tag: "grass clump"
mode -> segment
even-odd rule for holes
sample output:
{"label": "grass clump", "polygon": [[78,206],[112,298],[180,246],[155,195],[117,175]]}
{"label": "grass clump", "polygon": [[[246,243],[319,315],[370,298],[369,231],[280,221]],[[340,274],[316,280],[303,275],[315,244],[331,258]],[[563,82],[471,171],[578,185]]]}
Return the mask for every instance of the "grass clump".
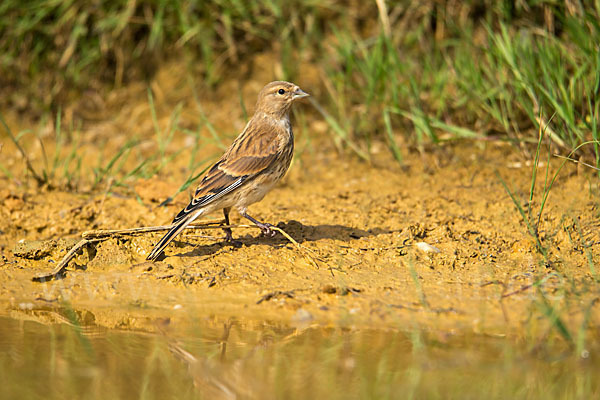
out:
{"label": "grass clump", "polygon": [[222,69],[225,64],[239,64],[247,54],[262,50],[277,37],[301,47],[316,42],[312,35],[317,32],[318,24],[302,20],[299,16],[306,15],[318,22],[324,20],[332,2],[292,1],[281,0],[249,3],[236,0],[198,2],[186,0],[178,1],[154,1],[110,0],[97,2],[32,0],[25,3],[15,0],[6,0],[0,6],[0,66],[5,72],[0,79],[1,86],[13,89],[3,102],[23,110],[56,110],[57,104],[74,99],[78,91],[90,89],[98,90],[107,85],[118,88],[126,82],[151,78],[161,62],[175,54],[188,53],[194,56],[204,82],[210,86],[223,78]]}
{"label": "grass clump", "polygon": [[[600,41],[599,5],[578,6],[564,5],[547,2],[500,3],[486,4],[480,9],[474,5],[448,6],[433,5],[411,8],[403,4],[394,6],[385,17],[390,20],[391,29],[387,34],[384,29],[369,36],[360,36],[348,29],[337,29],[327,69],[328,88],[337,120],[352,128],[353,138],[366,146],[373,136],[390,131],[390,126],[401,128],[405,133],[404,138],[409,144],[436,143],[447,140],[493,136],[519,143],[537,142],[536,127],[543,122],[538,119],[541,108],[557,116],[561,123],[547,127],[547,134],[557,146],[568,151],[597,136],[597,114],[600,77],[600,54],[597,45]],[[397,143],[388,136],[387,142],[397,159]],[[536,16],[541,14],[547,17],[540,22]],[[593,154],[598,161],[597,148]],[[362,112],[348,113],[357,109]]]}
{"label": "grass clump", "polygon": [[[546,124],[547,135],[558,148],[569,151],[586,141],[598,140],[598,94],[600,90],[600,4],[541,1],[460,2],[442,3],[433,1],[385,2],[282,0],[248,3],[237,0],[191,1],[151,1],[115,0],[92,3],[6,0],[0,7],[0,65],[6,72],[0,79],[7,92],[3,102],[24,111],[57,111],[77,98],[79,91],[117,88],[128,82],[152,78],[159,65],[174,56],[184,56],[201,85],[209,88],[227,79],[246,79],[259,65],[252,65],[253,55],[272,51],[278,60],[274,78],[304,81],[307,74],[302,67],[306,62],[317,68],[319,85],[311,90],[339,150],[346,149],[369,161],[372,145],[376,139],[387,144],[394,157],[401,162],[403,145],[415,145],[422,149],[425,144],[454,140],[492,137],[517,143],[527,152],[525,143],[537,143],[537,125]],[[600,153],[597,145],[579,152],[600,167]],[[540,109],[558,116],[559,125],[538,120]]]}

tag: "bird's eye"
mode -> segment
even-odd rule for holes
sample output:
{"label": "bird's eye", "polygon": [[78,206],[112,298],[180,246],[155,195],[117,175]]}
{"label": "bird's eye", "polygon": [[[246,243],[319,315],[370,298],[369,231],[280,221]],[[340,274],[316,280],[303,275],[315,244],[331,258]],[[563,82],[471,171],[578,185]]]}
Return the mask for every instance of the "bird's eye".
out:
{"label": "bird's eye", "polygon": [[278,92],[281,96],[282,95],[285,93],[285,90],[283,89],[279,89]]}

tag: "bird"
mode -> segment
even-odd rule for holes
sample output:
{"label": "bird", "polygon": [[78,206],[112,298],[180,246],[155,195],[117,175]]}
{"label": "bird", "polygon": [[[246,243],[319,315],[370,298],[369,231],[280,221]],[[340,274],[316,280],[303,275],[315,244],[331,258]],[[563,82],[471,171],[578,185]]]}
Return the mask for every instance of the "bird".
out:
{"label": "bird", "polygon": [[243,216],[259,227],[264,236],[274,236],[273,225],[259,221],[248,214],[248,206],[262,200],[265,196],[286,173],[292,160],[294,148],[294,138],[289,113],[293,103],[310,95],[295,84],[284,81],[275,81],[267,84],[259,93],[254,113],[243,130],[215,164],[211,166],[203,177],[188,205],[175,216],[169,230],[155,246],[146,260],[156,261],[168,244],[192,222],[200,216],[222,209],[224,217],[225,240],[239,247],[239,242],[234,241],[229,223],[229,216],[231,209],[235,209]]}

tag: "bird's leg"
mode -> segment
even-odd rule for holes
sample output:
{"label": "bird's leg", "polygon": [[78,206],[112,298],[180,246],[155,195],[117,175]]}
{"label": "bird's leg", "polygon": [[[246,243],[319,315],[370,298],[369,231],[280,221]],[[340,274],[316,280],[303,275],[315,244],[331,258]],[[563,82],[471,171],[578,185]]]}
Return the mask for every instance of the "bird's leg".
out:
{"label": "bird's leg", "polygon": [[276,231],[272,230],[273,225],[272,225],[268,223],[263,223],[257,220],[249,215],[244,211],[241,215],[246,218],[252,222],[260,228],[263,235],[269,237],[273,237],[276,233]]}
{"label": "bird's leg", "polygon": [[[222,228],[225,232],[225,241],[231,244],[235,247],[241,247],[241,242],[237,241],[233,239],[232,232],[231,228],[227,227]],[[230,208],[224,208],[223,211],[226,226],[229,226],[230,224],[229,216]]]}
{"label": "bird's leg", "polygon": [[[225,240],[229,242],[229,241],[233,240],[232,233],[232,231],[230,227],[224,227],[223,229],[225,232]],[[229,226],[230,224],[229,216],[230,208],[224,208],[223,211],[225,222],[225,226]]]}

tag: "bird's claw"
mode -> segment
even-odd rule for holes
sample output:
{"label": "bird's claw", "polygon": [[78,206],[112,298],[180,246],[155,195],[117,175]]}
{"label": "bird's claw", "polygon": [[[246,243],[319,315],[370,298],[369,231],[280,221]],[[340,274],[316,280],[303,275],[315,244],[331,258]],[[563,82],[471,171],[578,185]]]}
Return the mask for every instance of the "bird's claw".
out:
{"label": "bird's claw", "polygon": [[262,235],[266,237],[273,237],[276,235],[276,231],[272,229],[273,227],[273,225],[266,223],[265,223],[260,226],[261,232]]}
{"label": "bird's claw", "polygon": [[233,239],[232,233],[230,232],[226,232],[226,234],[224,240],[227,243],[231,245],[236,248],[238,248],[242,247],[242,243],[240,241]]}

